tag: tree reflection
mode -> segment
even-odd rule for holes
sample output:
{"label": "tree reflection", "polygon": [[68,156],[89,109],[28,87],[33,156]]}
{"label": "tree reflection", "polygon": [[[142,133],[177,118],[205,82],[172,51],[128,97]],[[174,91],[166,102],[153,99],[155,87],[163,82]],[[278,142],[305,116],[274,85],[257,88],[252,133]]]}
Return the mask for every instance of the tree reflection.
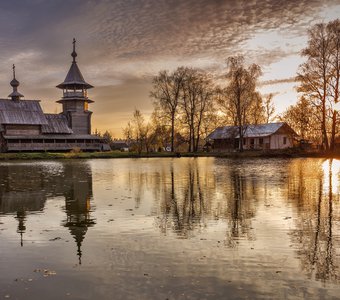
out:
{"label": "tree reflection", "polygon": [[163,185],[154,189],[163,191],[157,194],[161,199],[160,203],[161,217],[156,217],[156,224],[165,235],[170,228],[174,232],[181,238],[188,238],[192,236],[197,232],[201,232],[209,226],[209,222],[221,219],[226,220],[228,225],[227,228],[226,238],[228,245],[232,245],[235,239],[244,236],[250,239],[255,238],[251,232],[251,220],[255,215],[256,205],[258,197],[259,186],[259,182],[256,177],[241,175],[242,171],[235,166],[228,165],[228,168],[214,168],[214,164],[209,167],[205,165],[198,163],[198,160],[191,160],[184,165],[172,164],[168,173],[164,172]]}
{"label": "tree reflection", "polygon": [[231,190],[228,194],[228,188],[225,194],[228,200],[228,216],[227,220],[229,225],[226,236],[226,241],[229,246],[235,246],[234,241],[241,237],[245,236],[249,239],[254,239],[255,237],[250,235],[251,220],[255,215],[255,211],[256,209],[254,205],[256,203],[251,203],[258,190],[257,185],[258,181],[253,179],[252,184],[251,195],[249,195],[249,190],[247,190],[247,186],[249,183],[249,179],[241,174],[239,169],[233,168],[230,173],[230,184]]}
{"label": "tree reflection", "polygon": [[[295,172],[298,169],[299,179],[294,171],[292,177],[289,197],[294,203],[300,215],[296,219],[296,228],[293,232],[293,240],[298,248],[298,256],[300,259],[302,269],[307,273],[309,277],[324,281],[332,281],[339,282],[338,267],[339,269],[339,258],[334,247],[334,239],[338,239],[338,235],[334,235],[333,228],[335,221],[339,221],[339,214],[334,215],[334,211],[333,207],[335,202],[339,210],[338,195],[333,191],[334,177],[338,178],[339,174],[339,168],[335,174],[334,164],[338,163],[331,159],[321,164],[316,165],[311,160],[309,164],[304,161],[297,162],[292,168]],[[339,227],[335,232],[339,232]]]}
{"label": "tree reflection", "polygon": [[[272,160],[256,159],[234,160],[210,159],[210,163],[203,159],[175,159],[170,162],[158,165],[156,169],[157,173],[151,173],[144,170],[134,170],[129,173],[128,183],[141,204],[144,191],[152,191],[154,199],[152,213],[155,218],[155,225],[164,235],[174,234],[179,238],[191,238],[199,234],[204,234],[210,226],[223,226],[225,230],[225,246],[236,247],[241,240],[256,241],[255,227],[264,230],[272,220],[275,226],[281,225],[291,233],[293,244],[302,269],[309,277],[325,281],[339,281],[339,257],[336,252],[336,246],[339,242],[340,211],[338,187],[340,163],[336,159],[323,162],[319,159],[280,159]],[[263,227],[260,220],[256,220],[257,214],[268,217]],[[291,217],[294,225],[294,230],[289,227]],[[286,215],[282,218],[281,213],[292,213],[292,216]],[[279,215],[269,216],[272,211]],[[274,232],[269,230],[268,235]]]}
{"label": "tree reflection", "polygon": [[180,187],[176,186],[175,172],[173,164],[170,168],[170,184],[168,184],[167,180],[164,180],[163,200],[161,204],[163,215],[159,224],[158,224],[164,234],[170,228],[180,237],[185,238],[189,237],[194,229],[203,228],[206,226],[204,219],[205,214],[208,212],[205,206],[205,197],[202,186],[199,169],[195,163],[189,166],[183,179],[185,180],[185,184]]}

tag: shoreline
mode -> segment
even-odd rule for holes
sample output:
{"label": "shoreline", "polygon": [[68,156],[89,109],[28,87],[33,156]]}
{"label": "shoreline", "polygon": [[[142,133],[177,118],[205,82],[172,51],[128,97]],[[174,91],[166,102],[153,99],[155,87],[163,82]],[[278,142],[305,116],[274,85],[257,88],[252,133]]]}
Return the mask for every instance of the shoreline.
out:
{"label": "shoreline", "polygon": [[19,160],[42,160],[65,159],[95,159],[100,158],[104,159],[123,158],[158,158],[167,157],[171,158],[182,157],[205,157],[228,158],[303,158],[340,158],[340,153],[312,152],[301,151],[291,150],[254,151],[234,152],[204,152],[190,153],[186,152],[180,153],[165,152],[143,153],[139,154],[134,152],[122,152],[118,151],[102,152],[87,152],[73,153],[69,152],[65,153],[43,152],[24,152],[0,153],[0,161]]}

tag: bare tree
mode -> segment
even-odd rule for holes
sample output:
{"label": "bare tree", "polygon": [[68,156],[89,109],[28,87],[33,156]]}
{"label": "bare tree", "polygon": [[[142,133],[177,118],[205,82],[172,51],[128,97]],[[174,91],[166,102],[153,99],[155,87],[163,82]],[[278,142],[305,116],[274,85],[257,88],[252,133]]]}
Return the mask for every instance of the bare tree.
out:
{"label": "bare tree", "polygon": [[265,112],[263,103],[263,99],[260,93],[259,92],[255,92],[252,97],[252,100],[249,108],[247,113],[246,122],[250,124],[254,124],[256,125],[265,122],[265,116],[264,112]]}
{"label": "bare tree", "polygon": [[127,126],[123,129],[123,133],[125,138],[128,145],[130,146],[131,142],[132,142],[134,137],[133,136],[133,124],[132,126],[131,122],[130,120],[127,124]]}
{"label": "bare tree", "polygon": [[196,108],[198,96],[198,90],[197,85],[198,87],[197,76],[197,70],[190,68],[185,68],[185,78],[182,85],[183,95],[181,102],[181,108],[183,112],[183,120],[188,127],[188,153],[193,151],[195,137],[194,136],[194,130],[195,118]]}
{"label": "bare tree", "polygon": [[280,118],[283,121],[287,122],[294,130],[296,132],[300,135],[302,139],[310,139],[314,141],[318,142],[319,134],[318,125],[321,121],[317,118],[317,114],[315,112],[316,108],[304,97],[301,97],[295,105],[291,105],[282,115]]}
{"label": "bare tree", "polygon": [[258,65],[254,64],[247,67],[244,64],[244,58],[241,56],[228,57],[228,70],[227,75],[228,85],[225,91],[226,93],[226,97],[223,101],[229,101],[228,105],[234,116],[235,125],[238,126],[239,136],[239,147],[240,151],[243,151],[243,138],[247,123],[248,123],[247,117],[256,97],[256,85],[258,77],[261,75],[261,69]]}
{"label": "bare tree", "polygon": [[[331,54],[330,61],[331,65],[330,88],[330,92],[333,104],[339,103],[339,92],[340,70],[340,18],[335,20],[327,24],[327,28],[329,35],[331,46]],[[337,127],[338,115],[337,111],[335,107],[333,107],[332,112],[332,122],[331,141],[330,146],[331,150],[334,150],[335,142],[335,136],[337,132]]]}
{"label": "bare tree", "polygon": [[330,78],[329,76],[331,69],[330,57],[331,53],[331,44],[326,25],[322,23],[313,26],[309,31],[309,39],[307,47],[302,52],[303,56],[307,57],[307,61],[301,65],[298,73],[297,80],[301,82],[298,91],[303,93],[317,109],[317,112],[320,113],[321,118],[320,128],[322,136],[322,145],[325,150],[329,150],[329,145],[327,133],[327,102],[329,94],[328,94],[330,86]]}
{"label": "bare tree", "polygon": [[[322,138],[322,146],[324,150],[334,149],[335,140],[335,136],[337,132],[337,123],[338,115],[334,105],[339,101],[340,57],[340,20],[337,19],[326,24],[322,23],[314,25],[309,31],[309,39],[307,47],[302,51],[302,55],[306,56],[307,61],[301,65],[297,78],[300,83],[298,90],[309,100],[316,109],[320,123],[319,125]],[[329,131],[331,134],[330,139],[328,135]]]}
{"label": "bare tree", "polygon": [[165,149],[170,142],[171,144],[171,129],[166,125],[167,121],[166,120],[168,116],[166,114],[160,107],[156,105],[153,112],[151,116],[151,125],[150,123],[151,129],[151,135],[152,145],[161,152],[161,149]]}
{"label": "bare tree", "polygon": [[134,137],[136,143],[137,151],[140,154],[143,150],[143,146],[145,138],[145,121],[143,116],[140,110],[136,109],[135,110],[133,114],[133,118],[132,123],[133,127]]}
{"label": "bare tree", "polygon": [[273,102],[273,94],[271,93],[265,98],[264,105],[265,123],[270,123],[272,120],[275,113],[275,108]]}
{"label": "bare tree", "polygon": [[182,118],[188,129],[188,151],[198,152],[199,143],[201,138],[202,126],[204,119],[207,114],[209,108],[212,104],[214,93],[212,82],[208,75],[196,69],[190,68],[185,68],[185,77],[183,81],[182,90],[183,92],[181,100],[181,107],[183,114]]}
{"label": "bare tree", "polygon": [[179,100],[180,101],[182,84],[185,72],[185,68],[181,67],[171,74],[167,71],[161,71],[158,75],[153,78],[153,89],[151,93],[151,97],[155,99],[157,105],[158,105],[166,112],[167,112],[170,119],[171,125],[171,151],[174,151],[175,120],[177,112]]}
{"label": "bare tree", "polygon": [[197,152],[199,147],[199,143],[201,139],[202,130],[203,124],[207,118],[212,116],[212,112],[210,109],[213,104],[213,100],[215,92],[212,82],[211,78],[206,74],[200,72],[196,75],[198,76],[197,80],[198,82],[197,86],[198,91],[197,108],[195,115],[194,134],[194,151]]}

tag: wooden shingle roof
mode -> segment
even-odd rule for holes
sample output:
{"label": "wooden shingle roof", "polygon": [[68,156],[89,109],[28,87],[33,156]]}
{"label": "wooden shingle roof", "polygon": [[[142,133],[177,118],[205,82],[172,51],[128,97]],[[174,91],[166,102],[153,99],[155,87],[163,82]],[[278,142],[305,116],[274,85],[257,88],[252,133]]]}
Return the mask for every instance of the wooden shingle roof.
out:
{"label": "wooden shingle roof", "polygon": [[56,87],[63,89],[66,88],[71,88],[76,87],[74,88],[78,89],[84,88],[89,89],[94,87],[85,81],[83,76],[76,62],[74,61],[71,66],[64,81]]}
{"label": "wooden shingle roof", "polygon": [[41,127],[42,131],[42,133],[47,134],[72,134],[73,132],[71,128],[69,128],[67,120],[65,115],[61,114],[45,114],[48,124]]}
{"label": "wooden shingle roof", "polygon": [[30,125],[44,125],[48,123],[40,105],[40,100],[21,100],[15,101],[7,99],[0,99],[0,124]]}
{"label": "wooden shingle roof", "polygon": [[57,88],[65,89],[69,88],[70,89],[89,89],[94,87],[85,81],[83,76],[81,73],[76,61],[77,54],[75,50],[75,47],[76,41],[74,37],[73,42],[73,51],[70,55],[74,58],[73,59],[71,66],[63,83],[57,85]]}

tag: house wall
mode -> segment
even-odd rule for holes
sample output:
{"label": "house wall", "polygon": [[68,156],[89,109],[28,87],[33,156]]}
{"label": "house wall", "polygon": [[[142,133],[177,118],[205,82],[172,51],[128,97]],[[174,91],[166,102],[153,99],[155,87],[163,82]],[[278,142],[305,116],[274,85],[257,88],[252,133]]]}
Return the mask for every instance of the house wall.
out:
{"label": "house wall", "polygon": [[[272,136],[260,138],[259,137],[249,138],[244,138],[244,143],[243,148],[246,150],[259,150],[280,149],[284,149],[293,147],[293,142],[292,137],[288,134],[273,134]],[[236,149],[238,149],[238,138],[236,142],[235,139],[215,139],[214,142],[214,151],[226,151]],[[286,138],[286,142],[284,145],[284,138]],[[260,142],[262,138],[262,143]]]}
{"label": "house wall", "polygon": [[[261,138],[255,137],[257,138],[244,138],[244,149],[249,149],[247,150],[254,149],[270,149],[270,137],[265,137]],[[262,142],[261,144],[261,140],[262,138]]]}
{"label": "house wall", "polygon": [[5,125],[5,135],[39,135],[40,133],[40,125]]}
{"label": "house wall", "polygon": [[226,151],[234,149],[234,145],[235,141],[234,139],[215,139],[213,145],[213,147],[215,151]]}
{"label": "house wall", "polygon": [[[270,138],[270,149],[284,149],[288,148],[293,147],[293,141],[290,135],[286,134],[273,134]],[[284,138],[286,138],[286,142],[284,145]]]}

